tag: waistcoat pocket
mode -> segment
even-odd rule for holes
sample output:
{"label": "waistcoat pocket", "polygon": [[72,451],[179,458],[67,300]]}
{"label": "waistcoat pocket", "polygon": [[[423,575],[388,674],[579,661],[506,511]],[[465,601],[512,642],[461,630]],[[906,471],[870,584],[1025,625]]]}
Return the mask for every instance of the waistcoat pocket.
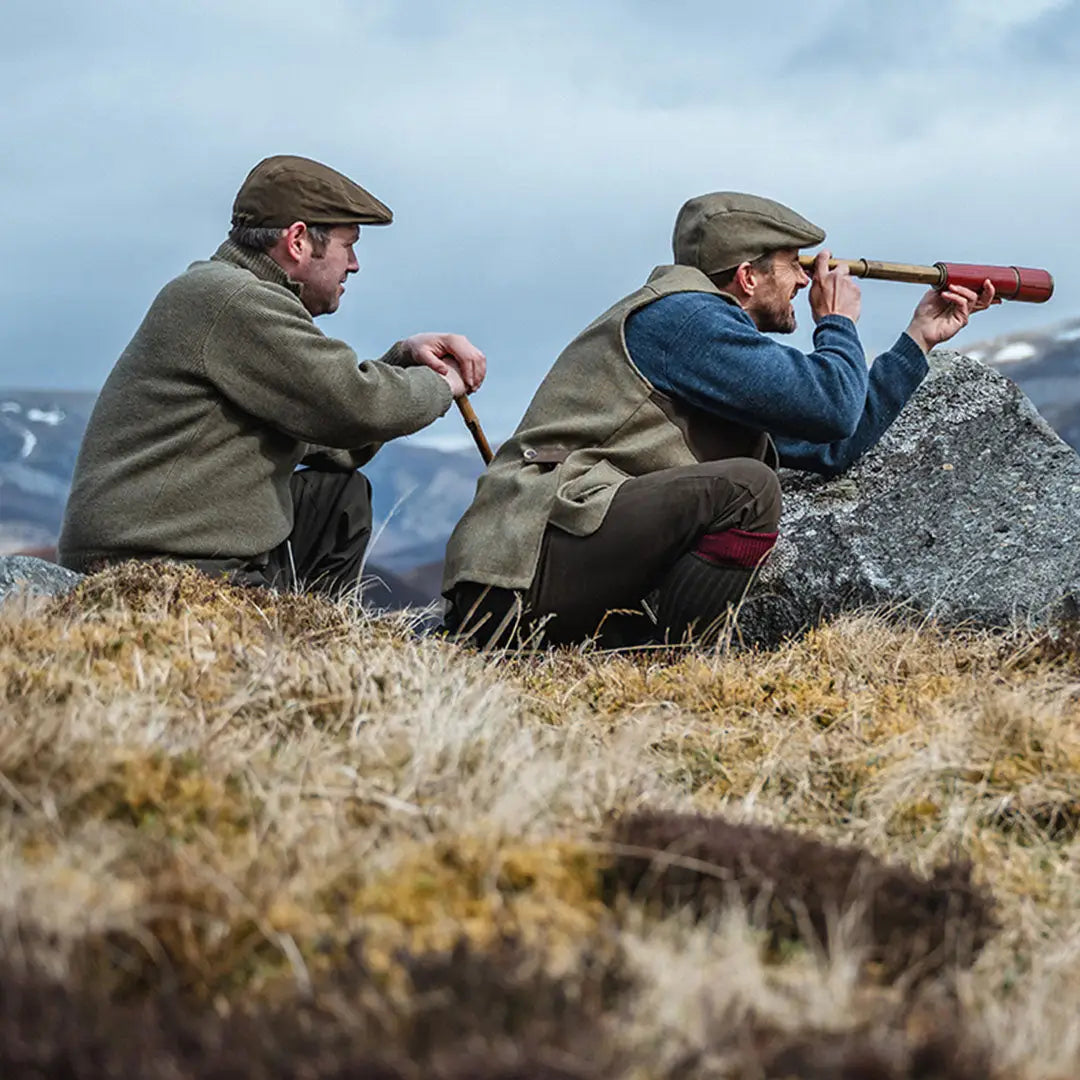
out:
{"label": "waistcoat pocket", "polygon": [[562,502],[576,504],[585,503],[598,494],[619,485],[630,476],[605,459],[602,459],[578,475],[562,483],[557,490],[557,499]]}

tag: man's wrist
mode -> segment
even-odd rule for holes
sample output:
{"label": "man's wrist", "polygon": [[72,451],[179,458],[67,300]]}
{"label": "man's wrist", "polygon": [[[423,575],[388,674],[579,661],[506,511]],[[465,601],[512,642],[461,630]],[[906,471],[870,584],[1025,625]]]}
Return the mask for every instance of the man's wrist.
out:
{"label": "man's wrist", "polygon": [[915,324],[910,324],[905,332],[918,346],[924,354],[928,354],[933,347],[933,343],[929,342],[920,329]]}
{"label": "man's wrist", "polygon": [[819,324],[827,319],[834,318],[841,318],[855,326],[857,320],[850,315],[842,312],[830,311],[819,314],[812,313],[814,318],[815,324]]}

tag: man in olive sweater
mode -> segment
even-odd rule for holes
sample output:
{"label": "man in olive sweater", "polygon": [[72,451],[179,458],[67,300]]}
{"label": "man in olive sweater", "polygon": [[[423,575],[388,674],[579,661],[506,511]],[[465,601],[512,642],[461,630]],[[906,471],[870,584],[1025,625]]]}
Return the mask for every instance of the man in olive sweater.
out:
{"label": "man in olive sweater", "polygon": [[312,319],[337,310],[348,275],[359,269],[354,250],[361,224],[390,224],[393,215],[385,205],[345,176],[317,162],[291,155],[264,159],[250,173],[235,198],[230,236],[209,260],[196,263],[162,289],[101,390],[80,448],[59,544],[60,562],[83,572],[124,558],[180,560],[242,584],[302,587],[338,594],[355,587],[371,529],[370,484],[357,470],[388,440],[420,430],[446,412],[454,398],[477,389],[485,375],[485,356],[465,338],[454,334],[419,334],[396,343],[381,359],[361,362],[347,344],[322,334]]}
{"label": "man in olive sweater", "polygon": [[[860,313],[860,290],[843,265],[829,271],[827,251],[818,255],[811,282],[798,260],[799,249],[824,241],[822,229],[774,200],[724,191],[691,199],[679,212],[673,238],[675,264],[656,268],[644,286],[608,309],[567,346],[543,381],[513,436],[501,446],[448,545],[444,579],[449,628],[485,644],[541,633],[552,643],[578,641],[621,621],[618,640],[709,638],[776,542],[781,506],[776,464],[828,473],[840,471],[879,439],[927,372],[926,351],[960,331],[971,313],[994,301],[989,281],[979,295],[961,287],[925,294],[897,343],[868,369],[854,324]],[[793,298],[809,285],[815,351],[806,354],[769,336],[795,330]],[[641,609],[645,599],[657,625],[611,615],[621,609]]]}

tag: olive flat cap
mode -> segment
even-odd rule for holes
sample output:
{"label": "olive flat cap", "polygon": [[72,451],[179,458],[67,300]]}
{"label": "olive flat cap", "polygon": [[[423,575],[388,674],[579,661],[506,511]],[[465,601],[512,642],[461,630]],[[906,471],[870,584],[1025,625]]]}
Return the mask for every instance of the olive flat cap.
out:
{"label": "olive flat cap", "polygon": [[676,220],[673,236],[673,251],[676,264],[694,266],[709,275],[732,269],[745,261],[752,261],[771,251],[783,248],[799,248],[820,244],[825,238],[824,231],[787,207],[767,198],[736,192],[718,192],[695,197],[682,206]]}
{"label": "olive flat cap", "polygon": [[380,225],[392,223],[392,211],[375,197],[347,177],[322,163],[300,156],[279,155],[265,158],[251,170],[235,197],[231,224],[250,227],[286,227],[298,221],[311,225],[365,224]]}

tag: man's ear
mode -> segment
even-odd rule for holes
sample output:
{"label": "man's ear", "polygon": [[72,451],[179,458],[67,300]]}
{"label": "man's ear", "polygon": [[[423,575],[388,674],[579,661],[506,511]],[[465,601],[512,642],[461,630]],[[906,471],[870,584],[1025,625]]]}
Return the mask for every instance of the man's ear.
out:
{"label": "man's ear", "polygon": [[298,262],[302,260],[305,252],[305,244],[308,232],[306,223],[298,221],[287,227],[282,237],[283,244],[285,251],[292,260]]}
{"label": "man's ear", "polygon": [[733,282],[740,290],[748,296],[752,296],[756,288],[757,282],[757,274],[750,261],[743,261],[736,269]]}

